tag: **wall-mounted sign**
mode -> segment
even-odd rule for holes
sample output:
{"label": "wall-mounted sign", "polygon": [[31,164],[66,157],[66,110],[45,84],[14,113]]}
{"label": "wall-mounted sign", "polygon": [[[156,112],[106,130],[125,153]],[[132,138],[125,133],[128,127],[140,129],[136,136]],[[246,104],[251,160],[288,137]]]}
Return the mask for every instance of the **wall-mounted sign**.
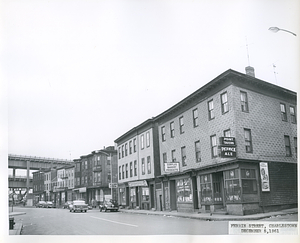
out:
{"label": "wall-mounted sign", "polygon": [[236,157],[236,147],[234,146],[222,146],[221,144],[220,148],[221,152],[221,157],[223,158],[232,157]]}
{"label": "wall-mounted sign", "polygon": [[235,141],[235,137],[220,137],[220,144],[223,145],[236,145]]}
{"label": "wall-mounted sign", "polygon": [[85,193],[86,191],[86,187],[81,187],[83,188],[79,188],[79,193]]}
{"label": "wall-mounted sign", "polygon": [[147,183],[147,181],[145,180],[142,180],[138,181],[128,182],[128,186],[131,187],[144,186],[148,186]]}
{"label": "wall-mounted sign", "polygon": [[168,173],[179,172],[179,162],[166,162],[168,163],[164,163],[164,171]]}
{"label": "wall-mounted sign", "polygon": [[118,186],[118,184],[116,183],[109,183],[109,188],[117,188]]}
{"label": "wall-mounted sign", "polygon": [[262,191],[270,191],[269,177],[268,168],[268,163],[264,162],[260,162],[260,171],[261,183]]}

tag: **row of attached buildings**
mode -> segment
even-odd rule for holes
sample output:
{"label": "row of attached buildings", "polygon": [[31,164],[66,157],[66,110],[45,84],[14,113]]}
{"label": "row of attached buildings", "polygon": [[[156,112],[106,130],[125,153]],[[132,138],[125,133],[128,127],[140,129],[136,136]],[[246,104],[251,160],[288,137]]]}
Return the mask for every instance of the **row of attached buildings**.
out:
{"label": "row of attached buildings", "polygon": [[250,214],[297,206],[297,127],[296,114],[297,106],[297,93],[255,78],[253,67],[246,67],[246,75],[229,69],[169,109],[133,128],[115,140],[118,153],[118,193],[119,203],[125,207],[164,211],[209,212],[216,212],[220,211],[239,215]]}
{"label": "row of attached buildings", "polygon": [[117,185],[117,152],[114,148],[114,146],[110,146],[100,150],[94,151],[90,154],[81,156],[79,159],[75,159],[73,164],[60,167],[54,167],[47,169],[42,169],[33,173],[33,184],[34,204],[41,200],[46,201],[53,201],[58,207],[63,206],[65,202],[81,199],[92,206],[96,206],[106,198],[117,198],[117,190],[110,185]]}
{"label": "row of attached buildings", "polygon": [[117,199],[120,205],[126,208],[135,208],[148,210],[198,212],[216,212],[221,211],[230,214],[243,215],[269,211],[297,206],[297,123],[296,119],[297,101],[297,93],[255,78],[253,67],[246,67],[246,75],[229,69],[181,101],[157,116],[151,118],[129,130],[114,141],[116,145],[92,153],[74,160],[74,165],[34,173],[34,191],[39,200],[53,200],[59,205],[66,201],[81,199],[92,205],[97,204],[106,198]]}

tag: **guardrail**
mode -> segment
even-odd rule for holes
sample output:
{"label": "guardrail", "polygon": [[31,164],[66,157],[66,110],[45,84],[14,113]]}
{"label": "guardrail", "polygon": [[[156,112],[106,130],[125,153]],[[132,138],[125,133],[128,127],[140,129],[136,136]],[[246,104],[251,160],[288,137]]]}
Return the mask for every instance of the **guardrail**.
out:
{"label": "guardrail", "polygon": [[67,160],[52,158],[41,157],[31,156],[16,155],[12,154],[8,154],[8,159],[22,160],[26,161],[30,160],[29,161],[35,162],[33,161],[40,162],[54,162],[67,164],[71,164],[74,162],[71,160]]}

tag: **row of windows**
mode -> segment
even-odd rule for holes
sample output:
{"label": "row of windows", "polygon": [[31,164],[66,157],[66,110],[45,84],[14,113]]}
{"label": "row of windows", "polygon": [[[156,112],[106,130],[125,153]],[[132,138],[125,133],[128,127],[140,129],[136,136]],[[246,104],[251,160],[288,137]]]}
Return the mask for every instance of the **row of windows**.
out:
{"label": "row of windows", "polygon": [[[282,121],[288,121],[287,117],[286,106],[285,104],[281,103],[280,104],[281,115]],[[296,117],[295,108],[294,106],[290,106],[290,118],[292,123],[296,123]]]}
{"label": "row of windows", "polygon": [[[241,108],[242,112],[249,112],[247,93],[243,91],[240,91],[240,96]],[[229,109],[227,93],[228,92],[225,92],[221,94],[221,108],[222,114],[228,113]],[[211,120],[215,118],[214,106],[213,99],[212,99],[208,101],[208,116],[209,120]],[[199,123],[198,110],[198,108],[192,110],[193,125],[194,127],[198,127]],[[287,121],[287,117],[286,108],[285,104],[281,103],[280,106],[282,119],[283,121]],[[292,123],[296,123],[296,115],[295,108],[294,106],[290,106],[290,111],[291,121]],[[179,130],[180,134],[184,133],[184,117],[180,115],[179,120]],[[170,136],[171,138],[175,137],[175,132],[174,121],[173,121],[171,122],[170,123]],[[161,135],[162,141],[166,141],[166,127],[162,125],[161,130]]]}
{"label": "row of windows", "polygon": [[[123,158],[124,157],[129,155],[127,154],[131,154],[136,152],[137,151],[137,147],[136,138],[134,138],[134,139],[123,145],[118,148],[118,155],[119,159]],[[146,132],[145,137],[143,133],[140,137],[140,141],[141,149],[144,149],[145,147],[145,139],[146,141],[146,147],[149,147],[150,145],[150,132]],[[129,146],[129,150],[128,148]]]}
{"label": "row of windows", "polygon": [[[126,163],[125,165],[119,166],[119,180],[135,176],[137,176],[137,161],[135,160],[134,162]],[[141,161],[142,171],[142,175],[145,175],[146,173],[146,163],[147,163],[147,173],[150,174],[151,174],[151,157],[149,156],[147,156],[147,162],[146,161],[145,163],[145,158],[142,158]],[[129,165],[129,170],[128,168]]]}
{"label": "row of windows", "polygon": [[[251,130],[245,128],[244,130],[245,152],[248,153],[253,153],[252,141]],[[212,135],[211,137],[210,135],[211,150],[211,154],[212,158],[214,158],[218,156],[218,146],[217,139],[216,135]],[[195,161],[197,162],[201,162],[201,153],[200,140],[194,142],[195,154]],[[284,136],[285,144],[286,156],[292,156],[291,149],[290,140],[289,136]],[[182,147],[181,148],[181,160],[182,166],[187,166],[186,147],[184,146]],[[175,155],[176,151],[175,149],[171,151],[171,158],[172,162],[176,162],[176,157]],[[224,137],[231,137],[231,134],[230,129],[224,131]],[[165,163],[169,162],[167,158],[167,153],[163,153],[163,162]],[[298,138],[294,137],[295,151],[297,157],[297,139]]]}

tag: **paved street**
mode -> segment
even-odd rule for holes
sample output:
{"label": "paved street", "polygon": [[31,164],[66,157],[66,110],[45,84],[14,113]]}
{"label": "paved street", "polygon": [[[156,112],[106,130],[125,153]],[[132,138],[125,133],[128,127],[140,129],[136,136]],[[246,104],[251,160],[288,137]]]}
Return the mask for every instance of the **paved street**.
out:
{"label": "paved street", "polygon": [[26,214],[14,217],[16,222],[22,221],[23,225],[22,235],[220,235],[228,233],[228,222],[221,221],[215,222],[181,218],[150,215],[130,214],[118,212],[100,212],[96,209],[90,210],[86,213],[71,213],[65,209],[30,208],[21,208],[14,208],[14,212],[26,212]]}

